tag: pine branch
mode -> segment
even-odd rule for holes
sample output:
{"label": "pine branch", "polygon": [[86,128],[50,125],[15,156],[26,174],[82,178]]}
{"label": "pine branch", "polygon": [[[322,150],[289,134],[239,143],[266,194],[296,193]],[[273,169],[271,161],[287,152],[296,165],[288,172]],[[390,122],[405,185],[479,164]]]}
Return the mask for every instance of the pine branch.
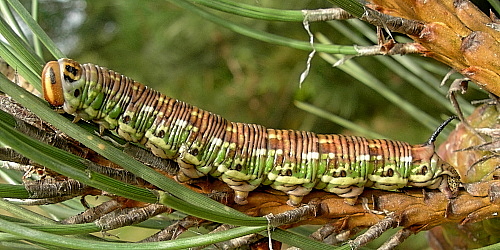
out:
{"label": "pine branch", "polygon": [[[371,0],[371,8],[388,15],[423,23],[424,28],[416,32],[403,32],[425,48],[422,52],[426,56],[431,57],[448,65],[486,90],[498,96],[500,95],[500,64],[500,32],[495,28],[499,21],[493,14],[490,18],[482,12],[468,0],[461,0],[457,1],[451,0],[414,1],[388,0]],[[400,21],[400,26],[406,26],[410,31],[411,25]],[[395,32],[396,29],[389,28]]]}

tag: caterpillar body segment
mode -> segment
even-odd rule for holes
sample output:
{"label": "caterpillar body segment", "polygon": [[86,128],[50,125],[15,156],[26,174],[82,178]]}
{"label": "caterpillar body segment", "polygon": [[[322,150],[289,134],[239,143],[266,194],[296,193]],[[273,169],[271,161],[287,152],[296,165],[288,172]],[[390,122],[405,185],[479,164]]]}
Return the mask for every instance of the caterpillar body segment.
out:
{"label": "caterpillar body segment", "polygon": [[70,59],[63,59],[47,63],[42,74],[45,99],[54,106],[62,106],[65,111],[80,118],[97,122],[103,128],[113,130],[126,140],[143,144],[159,157],[172,159],[179,163],[180,170],[175,178],[181,182],[210,175],[227,183],[235,192],[235,201],[239,204],[245,204],[248,193],[261,185],[268,185],[289,195],[289,204],[293,206],[299,205],[303,197],[313,189],[321,189],[346,198],[354,199],[363,192],[364,187],[392,190],[408,186],[438,188],[450,197],[457,191],[459,182],[458,175],[454,169],[438,157],[434,150],[435,135],[425,144],[413,146],[405,142],[380,139],[367,139],[362,137],[331,134],[324,135],[304,131],[269,129],[260,125],[231,122],[217,115],[164,95],[114,71],[91,64],[80,64]]}

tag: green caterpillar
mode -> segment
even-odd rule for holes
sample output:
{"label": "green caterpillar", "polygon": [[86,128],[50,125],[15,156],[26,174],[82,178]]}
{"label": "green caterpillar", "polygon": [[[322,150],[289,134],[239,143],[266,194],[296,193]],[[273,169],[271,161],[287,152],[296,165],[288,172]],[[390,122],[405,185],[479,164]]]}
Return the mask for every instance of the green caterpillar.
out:
{"label": "green caterpillar", "polygon": [[114,71],[91,64],[80,64],[70,59],[60,59],[46,64],[42,74],[44,98],[54,106],[63,106],[64,111],[80,118],[96,122],[106,129],[113,130],[126,140],[143,144],[159,157],[175,160],[181,166],[176,178],[180,182],[209,175],[218,178],[228,184],[235,192],[235,203],[246,204],[248,193],[261,185],[268,185],[289,195],[288,205],[297,206],[313,188],[327,191],[346,198],[354,199],[363,192],[364,187],[392,190],[410,186],[434,189],[438,188],[449,197],[453,197],[458,188],[459,178],[455,169],[439,158],[434,149],[435,137],[448,121],[440,127],[427,143],[420,145],[411,145],[405,142],[380,139],[368,139],[361,137],[330,134],[325,135],[302,131],[269,129],[260,125],[231,122],[217,115],[164,95]]}

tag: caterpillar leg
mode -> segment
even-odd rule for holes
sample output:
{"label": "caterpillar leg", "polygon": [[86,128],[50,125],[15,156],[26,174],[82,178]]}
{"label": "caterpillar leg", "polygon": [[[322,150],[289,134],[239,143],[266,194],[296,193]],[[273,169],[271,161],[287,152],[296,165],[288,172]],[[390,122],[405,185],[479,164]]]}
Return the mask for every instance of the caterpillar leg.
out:
{"label": "caterpillar leg", "polygon": [[324,189],[324,190],[328,192],[337,194],[340,197],[344,198],[345,203],[349,204],[350,205],[355,205],[356,202],[359,195],[363,192],[364,188],[364,186],[360,187],[356,186],[349,186],[347,187],[328,187]]}
{"label": "caterpillar leg", "polygon": [[257,189],[258,185],[256,186],[249,184],[247,181],[235,180],[227,178],[222,178],[222,179],[230,188],[234,190],[235,194],[234,200],[236,204],[243,205],[248,204],[247,198],[250,191],[253,191],[256,187]]}
{"label": "caterpillar leg", "polygon": [[287,201],[287,205],[294,207],[296,207],[300,205],[302,201],[304,196],[289,195],[289,199]]}
{"label": "caterpillar leg", "polygon": [[175,180],[180,183],[183,183],[188,181],[192,179],[187,176],[181,171],[179,171],[175,177]]}
{"label": "caterpillar leg", "polygon": [[288,186],[290,185],[282,185],[276,186],[278,185],[272,185],[273,189],[280,190],[286,193],[289,197],[287,201],[287,205],[294,207],[296,207],[300,205],[302,201],[303,197],[311,192],[312,188],[302,186],[298,185]]}
{"label": "caterpillar leg", "polygon": [[196,179],[207,175],[206,174],[198,170],[196,165],[189,161],[189,160],[184,156],[189,155],[184,153],[176,159],[176,161],[179,165],[179,170],[175,178],[176,178],[178,182],[185,182],[190,180],[191,179]]}
{"label": "caterpillar leg", "polygon": [[244,205],[248,203],[247,199],[249,192],[257,188],[262,182],[262,178],[258,178],[257,176],[250,173],[244,168],[245,164],[237,161],[229,167],[225,167],[222,163],[218,167],[219,170],[223,170],[220,175],[219,179],[226,183],[229,187],[235,191],[235,195],[234,202],[240,205]]}
{"label": "caterpillar leg", "polygon": [[304,196],[308,194],[309,194],[312,189],[313,188],[308,188],[301,186],[299,186],[293,190],[286,192],[288,194],[289,198],[287,201],[287,205],[294,207],[296,207],[300,205]]}
{"label": "caterpillar leg", "polygon": [[248,191],[239,191],[235,190],[235,194],[234,201],[239,205],[244,205],[248,204],[247,198],[249,193]]}
{"label": "caterpillar leg", "polygon": [[176,178],[178,182],[184,182],[188,181],[192,179],[196,179],[201,177],[206,176],[206,174],[199,171],[197,169],[195,165],[187,163],[181,159],[179,157],[176,162],[178,163],[180,168],[175,178]]}
{"label": "caterpillar leg", "polygon": [[197,158],[199,150],[198,148],[191,149],[184,143],[179,150],[179,155],[176,160],[179,165],[180,169],[175,178],[180,182],[185,182],[191,179],[199,178],[205,176],[209,173],[212,168],[209,166],[204,166],[205,164]]}

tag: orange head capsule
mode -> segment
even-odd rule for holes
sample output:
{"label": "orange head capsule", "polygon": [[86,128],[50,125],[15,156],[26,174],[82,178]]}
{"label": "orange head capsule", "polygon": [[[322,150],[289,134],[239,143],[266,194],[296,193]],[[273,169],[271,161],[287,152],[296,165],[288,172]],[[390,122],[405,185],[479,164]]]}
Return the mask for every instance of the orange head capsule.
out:
{"label": "orange head capsule", "polygon": [[63,106],[66,100],[65,93],[73,88],[74,82],[80,79],[82,73],[82,69],[79,63],[70,59],[62,58],[57,61],[51,61],[46,64],[43,70],[42,75],[42,83],[44,98],[52,105],[58,107]]}
{"label": "orange head capsule", "polygon": [[42,73],[42,84],[44,99],[48,101],[51,105],[59,107],[63,105],[64,103],[63,89],[62,82],[62,77],[59,62],[55,61],[49,61],[45,66]]}

